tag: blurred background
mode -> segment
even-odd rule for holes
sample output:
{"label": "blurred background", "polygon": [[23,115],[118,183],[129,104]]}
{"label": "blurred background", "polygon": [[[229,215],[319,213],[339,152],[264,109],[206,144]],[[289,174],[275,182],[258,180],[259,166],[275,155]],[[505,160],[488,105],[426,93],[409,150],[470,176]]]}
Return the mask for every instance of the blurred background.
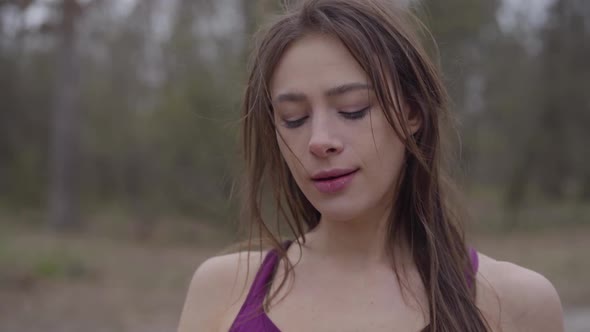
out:
{"label": "blurred background", "polygon": [[[240,171],[237,138],[240,98],[243,93],[251,33],[278,7],[277,0],[0,0],[0,331],[14,332],[31,331],[174,331],[192,273],[200,262],[239,239],[236,198],[231,198],[233,183]],[[542,273],[556,285],[565,309],[568,331],[590,331],[590,101],[590,0],[424,0],[418,8],[437,41],[445,80],[453,98],[452,109],[459,119],[460,155],[456,174],[472,219],[467,224],[469,239],[480,251],[500,259],[509,260]]]}

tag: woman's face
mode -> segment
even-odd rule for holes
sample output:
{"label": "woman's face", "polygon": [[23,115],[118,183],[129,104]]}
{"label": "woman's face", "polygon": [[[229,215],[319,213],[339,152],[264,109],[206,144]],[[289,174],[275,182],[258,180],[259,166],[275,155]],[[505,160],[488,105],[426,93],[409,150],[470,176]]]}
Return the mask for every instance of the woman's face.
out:
{"label": "woman's face", "polygon": [[322,215],[322,219],[337,220],[349,220],[370,217],[376,213],[386,213],[392,205],[395,185],[404,160],[405,148],[393,129],[386,120],[371,88],[366,74],[345,47],[338,39],[318,34],[312,34],[301,38],[287,49],[276,68],[271,81],[271,91],[278,146],[296,182],[309,201]]}

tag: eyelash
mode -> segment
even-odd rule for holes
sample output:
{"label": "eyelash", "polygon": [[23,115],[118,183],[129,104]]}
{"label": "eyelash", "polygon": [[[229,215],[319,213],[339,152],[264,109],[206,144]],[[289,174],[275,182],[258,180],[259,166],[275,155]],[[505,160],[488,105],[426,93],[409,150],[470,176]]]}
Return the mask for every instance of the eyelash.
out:
{"label": "eyelash", "polygon": [[[370,108],[370,106],[368,106],[360,110],[352,112],[339,112],[345,119],[352,120],[358,120],[364,118],[368,112]],[[284,121],[284,126],[290,129],[300,127],[308,117],[309,116],[306,116],[299,119],[291,121]]]}

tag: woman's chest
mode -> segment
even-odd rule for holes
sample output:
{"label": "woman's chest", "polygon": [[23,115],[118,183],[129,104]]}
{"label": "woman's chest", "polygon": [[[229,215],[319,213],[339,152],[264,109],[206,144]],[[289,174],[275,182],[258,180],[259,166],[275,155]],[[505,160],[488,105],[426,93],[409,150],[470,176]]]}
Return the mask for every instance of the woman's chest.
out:
{"label": "woman's chest", "polygon": [[268,318],[283,332],[298,331],[366,331],[371,332],[390,331],[419,331],[427,324],[427,320],[424,316],[416,298],[409,292],[402,294],[401,290],[394,282],[384,283],[366,283],[342,278],[331,282],[316,282],[312,284],[307,284],[303,281],[296,284],[286,293],[280,292],[267,314]]}

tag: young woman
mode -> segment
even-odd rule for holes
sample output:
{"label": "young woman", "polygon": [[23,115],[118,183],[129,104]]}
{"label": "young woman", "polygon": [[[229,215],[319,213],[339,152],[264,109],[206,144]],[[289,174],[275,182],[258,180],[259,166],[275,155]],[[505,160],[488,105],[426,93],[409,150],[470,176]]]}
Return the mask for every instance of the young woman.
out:
{"label": "young woman", "polygon": [[[447,184],[442,169],[441,139],[447,116],[445,91],[439,73],[418,41],[408,15],[394,0],[309,0],[288,11],[263,32],[254,54],[243,107],[243,147],[247,170],[245,215],[262,237],[272,239],[272,250],[250,251],[211,258],[197,269],[191,284],[179,326],[179,332],[208,331],[506,331],[563,332],[562,308],[554,287],[541,275],[513,264],[496,261],[467,246],[456,215],[449,202]],[[274,193],[278,219],[292,230],[294,241],[280,242],[261,213],[262,190],[267,187]]]}

